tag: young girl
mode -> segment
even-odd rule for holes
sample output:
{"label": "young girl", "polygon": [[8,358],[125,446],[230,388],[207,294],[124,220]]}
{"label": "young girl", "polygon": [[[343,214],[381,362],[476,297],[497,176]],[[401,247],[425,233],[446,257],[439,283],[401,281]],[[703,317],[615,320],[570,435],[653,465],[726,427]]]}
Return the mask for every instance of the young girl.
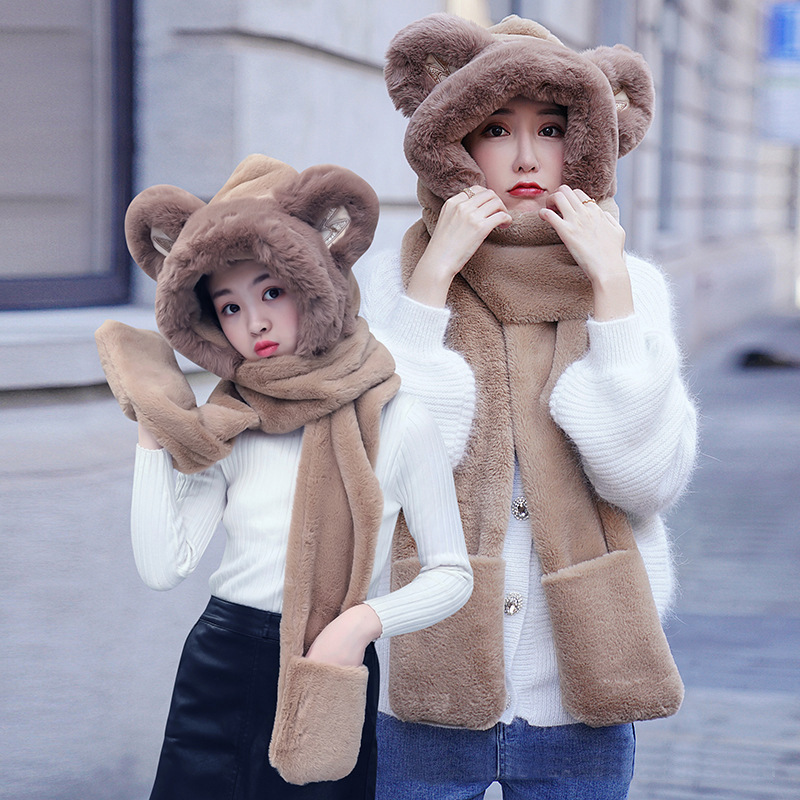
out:
{"label": "young girl", "polygon": [[[468,605],[444,622],[379,649],[385,684],[379,708],[379,799],[478,798],[497,779],[506,798],[624,798],[632,775],[634,748],[632,721],[672,714],[680,705],[683,689],[659,623],[674,592],[667,534],[659,516],[683,491],[694,461],[697,416],[683,384],[665,280],[651,264],[624,252],[624,235],[613,204],[615,160],[638,144],[649,124],[653,105],[652,80],[640,56],[621,46],[574,54],[538,24],[511,16],[489,31],[449,15],[433,15],[402,29],[390,45],[385,75],[392,100],[409,117],[405,153],[418,176],[423,218],[406,233],[400,253],[380,256],[365,273],[364,314],[395,357],[404,388],[424,400],[439,423],[451,457],[475,586]],[[402,585],[412,572],[416,549],[401,527],[393,550],[393,586]]]}
{"label": "young girl", "polygon": [[[225,378],[203,408],[197,409],[168,345],[156,335],[107,322],[97,335],[108,379],[126,411],[140,422],[131,510],[135,562],[144,581],[155,589],[171,589],[193,571],[221,520],[228,535],[221,563],[210,579],[211,602],[188,637],[180,662],[152,799],[373,798],[378,670],[373,640],[429,626],[464,605],[472,587],[448,459],[434,422],[421,404],[399,393],[392,359],[357,316],[358,293],[349,268],[370,243],[377,216],[377,197],[358,176],[336,167],[314,167],[301,174],[267,157],[250,156],[208,205],[172,186],[153,187],[134,199],[126,219],[127,242],[136,261],[158,282],[156,308],[158,325],[171,346]],[[420,549],[421,574],[401,591],[380,595],[377,585],[401,507]]]}

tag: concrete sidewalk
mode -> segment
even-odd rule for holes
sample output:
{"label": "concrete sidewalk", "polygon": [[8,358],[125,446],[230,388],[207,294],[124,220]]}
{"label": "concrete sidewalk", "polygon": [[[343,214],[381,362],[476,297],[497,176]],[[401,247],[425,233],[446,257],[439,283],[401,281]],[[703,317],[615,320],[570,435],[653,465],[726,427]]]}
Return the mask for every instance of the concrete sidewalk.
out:
{"label": "concrete sidewalk", "polygon": [[[175,670],[184,638],[208,599],[207,579],[221,555],[219,536],[192,578],[166,595],[152,591],[141,582],[135,570],[129,538],[129,512],[136,425],[125,418],[107,388],[0,394],[0,547],[0,584],[3,588],[2,704],[0,708],[0,799],[9,800],[141,800],[149,795],[160,746]],[[202,378],[196,377],[199,397],[206,390]]]}
{"label": "concrete sidewalk", "polygon": [[800,363],[800,317],[765,320],[742,329],[711,346],[695,359],[690,375],[702,412],[701,455],[690,493],[668,519],[676,540],[682,595],[667,633],[686,685],[685,705],[674,718],[637,725],[637,767],[630,800],[673,800],[693,798],[708,800],[795,800],[800,797],[800,368],[740,366],[743,354],[756,351],[769,357],[749,359],[762,364],[772,356]]}
{"label": "concrete sidewalk", "polygon": [[[206,578],[220,556],[220,541],[186,583],[165,595],[146,589],[135,574],[128,538],[128,513],[135,426],[124,418],[106,389],[0,393],[0,527],[4,644],[1,658],[3,693],[0,711],[0,799],[10,800],[141,800],[149,792],[181,643],[208,598]],[[637,725],[638,753],[632,800],[800,798],[800,419],[800,368],[739,368],[737,356],[754,349],[800,358],[800,317],[759,320],[707,348],[693,360],[689,375],[703,412],[702,455],[690,494],[668,519],[676,537],[682,595],[668,632],[688,690],[683,710],[674,718]],[[211,384],[200,375],[194,379],[201,398]],[[497,786],[486,797],[500,797]]]}

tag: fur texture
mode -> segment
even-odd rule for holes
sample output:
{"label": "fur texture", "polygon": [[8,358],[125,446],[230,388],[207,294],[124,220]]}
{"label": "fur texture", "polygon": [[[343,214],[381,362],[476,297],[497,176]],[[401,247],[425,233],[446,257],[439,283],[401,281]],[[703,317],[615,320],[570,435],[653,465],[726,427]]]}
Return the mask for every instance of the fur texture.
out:
{"label": "fur texture", "polygon": [[[651,72],[641,56],[622,46],[600,48],[583,54],[571,51],[539,24],[512,16],[487,31],[468,21],[445,14],[434,14],[406,27],[390,43],[385,71],[387,87],[396,107],[411,118],[406,132],[405,147],[406,157],[424,185],[442,200],[473,184],[486,184],[481,171],[461,144],[462,138],[508,99],[519,96],[555,102],[567,108],[568,121],[565,143],[564,181],[598,199],[611,198],[615,192],[615,161],[638,144],[651,123],[654,101]],[[625,91],[626,103],[617,106],[614,92]]]}
{"label": "fur texture", "polygon": [[375,539],[384,502],[373,468],[378,448],[380,411],[397,390],[400,381],[391,377],[361,394],[356,400],[305,426],[287,553],[281,629],[281,660],[276,717],[270,748],[270,762],[288,782],[299,783],[340,778],[352,771],[359,753],[368,670],[346,670],[299,659],[324,626],[344,610],[366,599],[375,556]]}
{"label": "fur texture", "polygon": [[[306,661],[302,657],[321,629],[342,611],[365,600],[375,560],[375,542],[383,507],[382,493],[373,469],[378,452],[380,411],[400,388],[390,353],[371,336],[364,320],[356,317],[360,298],[349,268],[370,244],[377,220],[378,200],[370,187],[353,173],[335,166],[312,167],[299,175],[289,166],[264,156],[249,156],[208,204],[175,187],[156,186],[137,195],[126,216],[126,233],[132,256],[157,283],[156,317],[163,336],[109,321],[96,334],[101,360],[113,392],[128,416],[142,421],[171,454],[174,466],[187,473],[203,469],[228,455],[236,435],[247,428],[278,434],[304,428],[286,556],[278,701],[269,758],[286,780],[296,783],[339,779],[351,771],[359,754],[368,669],[346,669]],[[249,362],[235,351],[196,294],[197,281],[241,259],[257,259],[293,288],[299,307],[299,343],[295,354]],[[172,347],[224,379],[200,409],[177,364]]]}
{"label": "fur texture", "polygon": [[[174,349],[220,377],[231,379],[244,358],[228,343],[211,313],[205,313],[195,291],[198,281],[237,260],[255,258],[288,283],[299,296],[300,326],[297,356],[318,354],[353,331],[360,298],[349,268],[370,245],[378,217],[378,201],[373,189],[354,173],[334,165],[313,166],[299,175],[290,167],[266,156],[254,155],[246,158],[208,205],[178,187],[158,186],[145,190],[134,199],[126,215],[126,235],[133,258],[157,282],[156,317],[161,332]],[[320,232],[331,211],[344,207],[349,223],[344,231],[328,248]],[[159,230],[170,240],[166,257],[153,244]]]}
{"label": "fur texture", "polygon": [[[503,607],[496,600],[504,594],[505,564],[502,558],[472,555],[470,561],[474,577],[474,590],[466,605],[453,615],[426,629],[393,638],[390,648],[390,701],[393,712],[405,721],[448,725],[484,730],[493,726],[505,708],[506,694],[503,666]],[[393,563],[392,588],[396,589],[409,583],[420,571],[417,557],[409,557]],[[470,643],[470,657],[465,657],[463,648],[453,643]]]}
{"label": "fur texture", "polygon": [[158,333],[136,329],[116,321],[107,320],[95,333],[100,359],[110,387],[126,416],[145,425],[172,455],[175,466],[185,473],[200,471],[230,453],[235,437],[245,429],[257,427],[260,419],[253,409],[231,397],[227,403],[210,403],[198,409],[194,394],[178,365],[172,349]]}
{"label": "fur texture", "polygon": [[676,669],[666,640],[657,624],[657,614],[641,556],[635,548],[610,552],[595,559],[543,576],[543,586],[548,600],[557,648],[562,695],[565,707],[574,716],[592,726],[602,726],[669,716],[677,712],[683,699],[683,684]]}
{"label": "fur texture", "polygon": [[[455,313],[448,331],[448,344],[463,354],[475,373],[478,390],[477,407],[467,452],[455,475],[467,547],[474,559],[475,583],[472,598],[458,613],[431,628],[403,636],[390,643],[390,699],[393,710],[401,719],[479,729],[491,727],[502,714],[505,698],[502,631],[503,563],[501,557],[511,498],[515,456],[519,461],[535,549],[541,563],[559,663],[559,675],[565,707],[580,721],[596,726],[669,715],[679,708],[684,691],[659,620],[644,568],[626,515],[593,495],[577,453],[549,414],[549,394],[564,369],[586,351],[585,318],[592,308],[589,286],[564,280],[569,266],[540,244],[525,248],[485,244],[453,283],[448,298]],[[413,575],[414,545],[401,521],[393,552],[393,587],[404,585]],[[403,246],[404,276],[409,277],[430,236],[420,222],[407,233]],[[524,275],[531,286],[553,287],[554,291],[525,292]]]}
{"label": "fur texture", "polygon": [[[594,496],[575,449],[556,425],[547,409],[550,392],[564,369],[584,354],[587,342],[585,323],[594,302],[590,283],[551,227],[534,214],[517,214],[510,228],[493,231],[453,281],[447,299],[453,311],[446,343],[465,357],[475,374],[479,394],[468,447],[455,476],[467,547],[476,562],[472,600],[457,614],[427,630],[402,637],[391,643],[390,697],[393,711],[403,719],[482,729],[492,726],[503,712],[505,696],[502,635],[503,545],[511,499],[515,457],[519,462],[535,548],[545,574],[565,705],[580,720],[598,726],[675,712],[682,698],[682,685],[669,652],[627,517]],[[638,144],[650,124],[654,101],[650,71],[640,56],[624,47],[601,48],[582,54],[571,51],[539,24],[512,16],[488,31],[456,17],[438,13],[400,30],[389,48],[385,73],[389,94],[409,120],[405,142],[406,157],[418,176],[422,219],[407,232],[402,250],[404,280],[408,280],[428,243],[445,200],[467,186],[487,181],[462,144],[463,138],[504,102],[518,95],[567,107],[563,181],[597,199],[605,210],[614,214],[616,160]],[[393,553],[393,585],[402,585],[413,575],[414,545],[401,519]]]}
{"label": "fur texture", "polygon": [[269,747],[269,759],[274,764],[279,764],[282,777],[290,783],[302,785],[312,782],[339,780],[353,771],[360,750],[368,676],[366,666],[346,667],[310,661],[294,655],[288,663],[283,695],[284,700],[277,712],[275,728]]}

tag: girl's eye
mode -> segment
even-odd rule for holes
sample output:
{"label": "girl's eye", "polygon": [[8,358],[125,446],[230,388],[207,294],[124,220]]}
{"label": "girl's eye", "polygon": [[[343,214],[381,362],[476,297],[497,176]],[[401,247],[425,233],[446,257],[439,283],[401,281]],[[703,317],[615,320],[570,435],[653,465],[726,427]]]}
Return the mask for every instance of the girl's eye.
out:
{"label": "girl's eye", "polygon": [[559,126],[555,125],[549,125],[540,130],[540,135],[550,138],[555,138],[563,136],[563,131]]}
{"label": "girl's eye", "polygon": [[508,132],[501,125],[497,124],[489,124],[484,131],[484,135],[488,136],[493,138],[503,136]]}
{"label": "girl's eye", "polygon": [[283,294],[284,290],[278,287],[269,287],[264,293],[263,299],[268,300],[266,299],[272,300],[276,299]]}
{"label": "girl's eye", "polygon": [[240,307],[236,304],[231,303],[224,305],[219,314],[229,316],[234,314],[240,310]]}

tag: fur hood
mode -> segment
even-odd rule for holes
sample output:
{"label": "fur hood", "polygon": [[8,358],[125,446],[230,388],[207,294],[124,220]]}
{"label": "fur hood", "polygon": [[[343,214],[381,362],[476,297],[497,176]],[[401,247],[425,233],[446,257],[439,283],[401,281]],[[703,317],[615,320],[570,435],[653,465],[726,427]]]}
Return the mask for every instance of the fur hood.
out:
{"label": "fur hood", "polygon": [[351,171],[332,165],[314,166],[300,173],[284,163],[262,155],[251,155],[238,166],[229,180],[208,203],[175,186],[161,185],[144,190],[132,201],[125,219],[126,242],[135,261],[157,283],[155,315],[160,331],[175,350],[220,377],[230,379],[244,359],[227,340],[218,325],[213,309],[202,302],[195,288],[202,277],[221,270],[237,260],[254,259],[264,264],[296,293],[301,317],[296,356],[320,355],[354,331],[359,302],[358,289],[350,268],[371,244],[378,217],[378,199],[371,187]]}
{"label": "fur hood", "polygon": [[410,119],[405,138],[405,156],[425,187],[443,200],[471,185],[487,183],[481,171],[461,143],[463,138],[506,101],[518,96],[555,103],[568,108],[563,181],[599,200],[614,196],[616,160],[637,146],[650,126],[654,104],[653,76],[641,55],[624,46],[601,47],[581,53],[570,50],[540,24],[511,15],[489,30],[450,14],[433,14],[403,28],[390,43],[385,70],[386,86],[396,107]]}
{"label": "fur hood", "polygon": [[[566,369],[587,352],[586,320],[592,309],[592,286],[552,226],[536,214],[521,212],[508,229],[492,231],[453,279],[446,298],[451,313],[444,344],[465,358],[476,379],[476,407],[466,451],[455,472],[456,492],[475,581],[471,598],[459,612],[430,628],[399,637],[390,644],[389,693],[392,712],[405,721],[487,730],[498,722],[507,706],[502,619],[505,589],[504,545],[518,466],[534,550],[543,571],[542,586],[549,612],[564,707],[577,720],[596,727],[669,715],[679,708],[684,690],[662,629],[628,516],[596,495],[576,448],[549,413],[550,392]],[[404,236],[401,258],[404,278],[412,275],[428,245],[443,201],[472,184],[486,185],[485,177],[462,144],[463,138],[510,99],[519,96],[567,107],[562,181],[585,192],[613,214],[616,159],[637,145],[650,124],[654,100],[651,75],[641,56],[624,47],[600,48],[582,54],[571,51],[539,24],[511,16],[489,31],[454,16],[439,13],[407,26],[391,41],[385,74],[389,92],[397,107],[410,118],[405,141],[406,157],[421,181],[418,192],[424,215]],[[400,588],[420,569],[413,538],[406,527],[395,532],[392,588]]]}

